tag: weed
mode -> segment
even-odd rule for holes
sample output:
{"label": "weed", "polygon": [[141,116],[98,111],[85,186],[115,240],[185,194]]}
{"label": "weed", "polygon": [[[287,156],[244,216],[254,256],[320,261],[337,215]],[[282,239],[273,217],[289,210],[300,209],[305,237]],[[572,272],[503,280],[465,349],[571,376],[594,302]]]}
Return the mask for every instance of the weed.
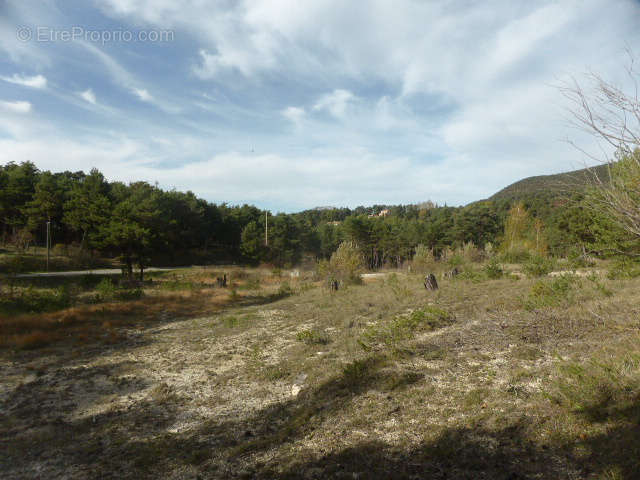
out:
{"label": "weed", "polygon": [[289,377],[290,373],[283,365],[279,364],[277,365],[270,365],[263,368],[262,374],[262,378],[269,381],[275,381],[283,379]]}
{"label": "weed", "polygon": [[484,276],[478,271],[468,268],[461,272],[454,278],[462,280],[466,280],[470,281],[474,283],[479,283],[484,280]]}
{"label": "weed", "polygon": [[110,278],[104,278],[96,287],[97,292],[96,301],[107,301],[113,299],[115,296],[116,290],[116,286]]}
{"label": "weed", "polygon": [[16,292],[12,295],[3,295],[0,299],[0,313],[12,314],[23,313],[36,313],[49,312],[63,309],[72,305],[74,298],[72,291],[67,285],[63,285],[54,290],[38,290],[31,287]]}
{"label": "weed", "polygon": [[640,276],[640,262],[625,258],[617,260],[608,272],[607,277],[610,279],[630,279],[635,278]]}
{"label": "weed", "polygon": [[248,280],[243,284],[238,287],[238,289],[247,290],[260,290],[261,288],[260,278],[251,278]]}
{"label": "weed", "polygon": [[408,314],[398,315],[389,321],[376,325],[370,327],[364,331],[359,341],[362,348],[366,350],[372,349],[377,345],[382,344],[395,350],[398,350],[398,343],[412,337],[417,330],[432,330],[449,325],[453,322],[453,317],[447,312],[439,308],[429,305]]}
{"label": "weed", "polygon": [[362,381],[370,376],[374,366],[371,359],[359,359],[361,360],[356,360],[344,366],[342,370],[342,376],[346,385],[352,385],[361,383]]}
{"label": "weed", "polygon": [[550,280],[540,280],[533,284],[528,297],[524,302],[524,309],[531,311],[539,308],[565,306],[572,304],[574,299],[573,292],[576,286],[579,286],[579,280],[572,276],[568,275],[563,275]]}
{"label": "weed", "polygon": [[574,412],[585,415],[593,421],[603,421],[612,417],[629,416],[637,419],[640,412],[637,403],[637,399],[640,394],[640,354],[635,348],[630,351],[626,349],[621,353],[616,353],[599,356],[585,362],[563,361],[557,367],[558,375],[554,390],[548,395],[552,400]]}
{"label": "weed", "polygon": [[385,283],[389,286],[393,293],[396,300],[400,301],[408,298],[413,295],[412,291],[406,283],[401,283],[395,273],[390,274]]}
{"label": "weed", "polygon": [[598,291],[603,294],[603,296],[607,297],[611,297],[614,293],[611,289],[607,288],[597,275],[593,274],[586,277],[592,284],[596,289]]}
{"label": "weed", "polygon": [[498,279],[502,277],[504,273],[501,264],[496,261],[498,260],[492,259],[484,267],[484,273],[488,279]]}
{"label": "weed", "polygon": [[534,255],[527,261],[522,266],[524,273],[531,277],[538,277],[546,275],[552,271],[554,267],[554,263],[553,260],[539,255]]}
{"label": "weed", "polygon": [[285,281],[281,283],[276,293],[277,297],[281,297],[282,298],[293,295],[294,292],[289,283]]}
{"label": "weed", "polygon": [[299,332],[298,332],[296,336],[297,340],[302,342],[308,345],[324,345],[330,343],[330,337],[325,333],[314,330],[304,330]]}

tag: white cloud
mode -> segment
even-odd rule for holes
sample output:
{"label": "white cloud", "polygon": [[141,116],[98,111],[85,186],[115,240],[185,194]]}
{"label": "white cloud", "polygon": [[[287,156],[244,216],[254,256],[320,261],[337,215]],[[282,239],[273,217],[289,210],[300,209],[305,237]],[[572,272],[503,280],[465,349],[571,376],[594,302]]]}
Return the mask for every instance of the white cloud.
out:
{"label": "white cloud", "polygon": [[306,113],[304,109],[298,107],[290,106],[282,111],[282,115],[292,122],[297,124],[303,119]]}
{"label": "white cloud", "polygon": [[23,76],[15,74],[10,77],[0,77],[4,81],[15,84],[37,89],[43,89],[47,87],[47,78],[41,75],[31,76]]}
{"label": "white cloud", "polygon": [[78,93],[81,98],[90,103],[95,105],[97,103],[96,101],[96,97],[94,93],[91,88],[90,88],[86,90]]}
{"label": "white cloud", "polygon": [[317,101],[313,107],[313,110],[320,111],[324,110],[327,111],[336,118],[344,118],[348,106],[351,101],[355,99],[354,95],[350,91],[342,89],[337,89],[332,92],[323,96]]}
{"label": "white cloud", "polygon": [[[131,129],[112,123],[106,127],[143,140],[130,152],[148,162],[131,170],[132,157],[119,157],[121,175],[137,175],[143,179],[176,179],[176,186],[227,196],[230,201],[243,201],[254,188],[265,202],[278,197],[285,204],[296,198],[320,203],[375,202],[382,198],[408,201],[407,194],[452,202],[477,199],[522,176],[574,168],[580,156],[558,141],[569,133],[561,116],[562,98],[551,85],[568,73],[578,73],[589,68],[620,84],[617,72],[624,63],[625,42],[640,53],[640,4],[630,0],[541,0],[537,2],[494,0],[478,3],[459,0],[432,2],[369,0],[365,2],[268,0],[208,2],[201,0],[95,0],[105,14],[126,26],[172,29],[184,40],[177,52],[167,49],[167,63],[172,75],[151,77],[143,62],[124,68],[138,53],[133,45],[99,47],[95,44],[56,46],[67,54],[92,54],[98,69],[127,95],[151,103],[175,115],[150,118]],[[185,125],[191,132],[207,130],[205,139],[179,141],[175,138]],[[83,99],[72,93],[87,111],[101,113],[94,95]],[[0,29],[0,48],[10,49],[16,32]],[[14,57],[29,60],[10,71],[39,71],[26,53]],[[68,146],[90,159],[90,145],[71,141]],[[78,71],[69,72],[70,83],[94,84]],[[149,165],[171,165],[188,158],[193,163],[164,171]],[[274,184],[273,189],[254,179],[256,167]],[[28,12],[36,2],[9,0]],[[59,137],[76,138],[61,125]],[[229,182],[219,193],[209,185]],[[81,64],[86,59],[80,55],[67,65]],[[260,156],[247,155],[249,142]],[[304,181],[286,175],[286,171],[297,172]],[[295,124],[295,130],[282,122],[285,118]],[[23,124],[37,115],[19,117]],[[70,24],[61,20],[42,24]],[[341,121],[325,122],[328,115]],[[107,158],[108,144],[100,150]],[[46,50],[30,43],[29,48]],[[190,144],[188,151],[177,146]]]}
{"label": "white cloud", "polygon": [[8,112],[20,114],[26,114],[32,112],[32,104],[27,101],[0,101],[0,109],[4,110]]}
{"label": "white cloud", "polygon": [[141,100],[145,102],[150,102],[154,99],[153,98],[146,89],[133,88],[132,90],[135,95]]}

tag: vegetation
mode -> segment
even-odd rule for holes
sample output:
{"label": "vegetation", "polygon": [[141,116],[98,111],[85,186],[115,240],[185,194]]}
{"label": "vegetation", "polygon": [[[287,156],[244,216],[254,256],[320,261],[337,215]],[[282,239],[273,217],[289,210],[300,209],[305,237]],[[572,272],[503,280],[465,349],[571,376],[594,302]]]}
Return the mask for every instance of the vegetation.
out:
{"label": "vegetation", "polygon": [[[43,246],[46,242],[46,222],[51,222],[53,253],[49,269],[88,268],[111,265],[109,259],[118,260],[131,280],[134,268],[141,270],[151,265],[180,265],[194,263],[246,262],[252,264],[269,263],[282,268],[308,260],[329,259],[342,243],[346,242],[358,249],[364,268],[399,267],[412,260],[416,271],[427,271],[432,260],[445,256],[451,262],[461,261],[448,253],[459,248],[465,260],[487,245],[501,245],[506,260],[522,261],[527,251],[539,254],[567,255],[575,249],[603,256],[629,247],[629,239],[621,228],[613,228],[608,216],[591,208],[593,197],[585,188],[561,191],[550,189],[545,181],[516,195],[498,194],[491,199],[461,207],[438,206],[428,201],[419,205],[362,207],[309,210],[293,214],[268,215],[269,239],[265,245],[265,212],[251,206],[215,205],[198,198],[190,192],[165,191],[144,182],[131,183],[107,182],[99,171],[54,173],[39,170],[32,162],[0,166],[0,239],[6,251],[0,253],[0,272],[11,273],[11,261],[18,265],[16,271],[44,270]],[[385,216],[376,215],[385,207],[391,212]]]}
{"label": "vegetation", "polygon": [[[640,442],[637,432],[639,383],[637,317],[629,314],[639,303],[639,278],[609,279],[604,275],[580,278],[572,275],[512,281],[508,278],[484,279],[481,274],[499,266],[509,274],[523,266],[496,264],[495,258],[478,264],[465,262],[464,268],[481,276],[474,279],[442,278],[438,292],[425,292],[420,274],[394,273],[328,294],[320,278],[305,270],[296,278],[272,269],[202,268],[149,273],[142,287],[145,296],[137,299],[115,299],[121,281],[88,278],[42,279],[31,291],[61,291],[62,281],[76,303],[51,312],[0,315],[0,353],[5,361],[5,386],[0,402],[6,414],[0,424],[7,445],[0,466],[8,477],[30,477],[31,465],[45,457],[47,475],[105,476],[117,471],[124,478],[183,475],[185,471],[204,478],[302,478],[369,475],[374,478],[407,478],[435,470],[453,478],[485,476],[493,478],[635,478]],[[218,287],[214,279],[225,273],[238,290]],[[432,270],[439,275],[449,267],[446,261],[436,261]],[[604,272],[614,262],[597,260],[595,269]],[[90,465],[91,471],[71,472],[68,465]],[[261,289],[245,288],[257,280]]]}

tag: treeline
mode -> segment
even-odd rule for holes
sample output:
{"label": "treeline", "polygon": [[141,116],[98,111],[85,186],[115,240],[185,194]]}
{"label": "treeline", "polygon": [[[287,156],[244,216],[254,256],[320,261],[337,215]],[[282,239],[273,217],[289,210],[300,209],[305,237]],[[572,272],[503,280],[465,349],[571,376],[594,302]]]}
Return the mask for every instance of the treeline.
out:
{"label": "treeline", "polygon": [[[40,170],[30,162],[0,166],[0,233],[3,244],[11,243],[23,251],[33,244],[44,245],[46,240],[46,223],[50,222],[52,242],[56,250],[71,245],[79,252],[119,258],[130,273],[135,265],[142,267],[153,264],[184,264],[202,262],[265,262],[280,266],[297,264],[304,258],[315,259],[328,258],[342,241],[348,240],[358,245],[370,269],[385,265],[396,266],[411,258],[417,245],[427,246],[437,254],[446,248],[471,243],[481,248],[487,243],[501,243],[506,215],[516,199],[501,199],[476,202],[463,207],[438,206],[428,202],[419,205],[313,209],[293,214],[271,214],[250,205],[234,206],[210,203],[189,192],[166,191],[146,182],[107,182],[99,170],[54,173]],[[594,244],[598,233],[593,219],[581,203],[580,192],[564,197],[540,192],[519,200],[533,217],[540,220],[550,253],[565,254],[577,244]],[[265,222],[268,222],[268,245],[265,239]]]}

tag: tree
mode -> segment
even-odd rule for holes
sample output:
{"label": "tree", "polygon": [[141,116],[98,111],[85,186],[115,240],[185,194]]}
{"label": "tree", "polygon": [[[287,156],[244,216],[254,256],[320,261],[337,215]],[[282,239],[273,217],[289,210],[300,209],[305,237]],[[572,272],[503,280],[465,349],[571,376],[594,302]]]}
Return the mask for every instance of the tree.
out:
{"label": "tree", "polygon": [[26,205],[32,198],[38,178],[39,172],[35,165],[31,162],[24,162],[19,165],[12,163],[7,164],[3,169],[2,175],[0,175],[0,220],[3,225],[3,237],[8,233],[15,234],[17,230],[26,224],[26,217],[24,212]]}
{"label": "tree", "polygon": [[590,196],[592,208],[604,213],[637,242],[640,238],[640,99],[638,95],[640,74],[635,68],[633,55],[629,52],[630,61],[627,70],[627,75],[631,85],[629,93],[595,73],[588,74],[582,84],[575,79],[560,86],[560,90],[571,103],[570,114],[575,125],[611,147],[614,154],[596,157],[582,149],[590,158],[609,164],[609,178],[604,179],[594,175],[595,188]]}
{"label": "tree", "polygon": [[36,184],[32,199],[26,205],[24,211],[27,215],[28,225],[31,230],[35,229],[44,221],[49,221],[60,216],[62,212],[63,200],[63,192],[58,184],[56,177],[48,171],[41,174],[37,184]]}
{"label": "tree", "polygon": [[257,222],[251,221],[244,228],[241,235],[241,244],[240,248],[243,255],[251,262],[256,264],[265,259],[267,251],[265,244],[264,231],[264,227],[260,226]]}
{"label": "tree", "polygon": [[91,246],[95,246],[101,241],[97,236],[100,228],[108,223],[111,203],[108,197],[109,186],[100,172],[94,168],[90,173],[75,185],[70,194],[70,198],[64,205],[65,212],[62,220],[74,230],[81,233],[81,248],[83,249],[88,242]]}
{"label": "tree", "polygon": [[119,252],[129,280],[133,280],[133,266],[136,262],[140,269],[140,281],[142,281],[144,269],[153,255],[163,247],[163,238],[159,228],[161,211],[158,207],[159,201],[159,193],[157,189],[143,182],[138,182],[129,186],[128,195],[120,200],[115,206],[110,221],[102,226],[100,233],[103,246],[114,248]]}

